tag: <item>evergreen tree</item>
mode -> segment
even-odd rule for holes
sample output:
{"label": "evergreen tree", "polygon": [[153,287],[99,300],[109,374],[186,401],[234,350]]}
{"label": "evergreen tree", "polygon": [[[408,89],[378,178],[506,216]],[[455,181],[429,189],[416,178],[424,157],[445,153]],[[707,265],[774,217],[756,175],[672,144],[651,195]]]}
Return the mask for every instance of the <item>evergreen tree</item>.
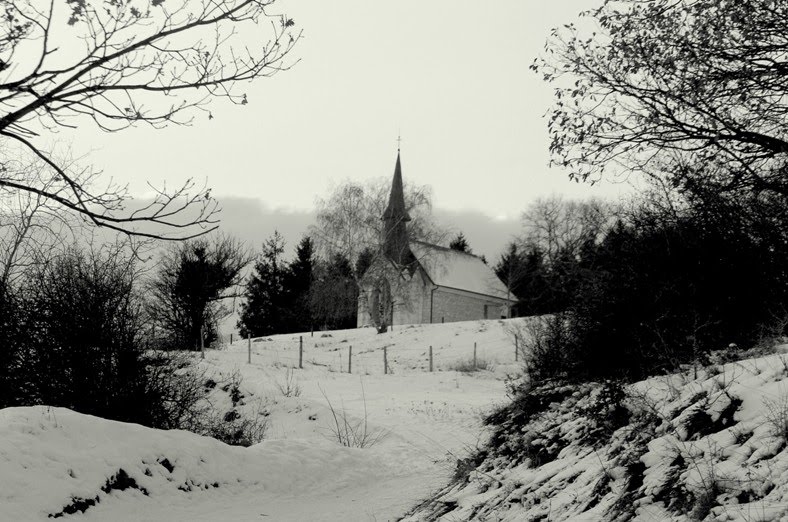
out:
{"label": "evergreen tree", "polygon": [[310,237],[306,236],[301,240],[296,249],[296,257],[290,264],[284,279],[285,290],[288,297],[286,314],[287,318],[286,332],[306,331],[313,327],[309,304],[309,294],[312,283],[316,260],[314,256],[314,243]]}
{"label": "evergreen tree", "polygon": [[456,250],[462,252],[468,253],[472,253],[468,243],[463,233],[460,232],[449,244],[449,249]]}
{"label": "evergreen tree", "polygon": [[240,282],[242,269],[249,263],[249,258],[240,242],[228,237],[219,236],[210,239],[202,238],[177,244],[161,259],[159,272],[151,287],[152,298],[149,304],[149,312],[168,334],[170,346],[182,349],[199,349],[201,332],[208,344],[217,337],[216,322],[223,309],[218,305]]}
{"label": "evergreen tree", "polygon": [[517,314],[523,316],[543,314],[554,310],[557,302],[556,294],[557,290],[551,284],[552,277],[545,263],[544,253],[536,246],[529,247],[527,251],[521,251],[515,242],[510,243],[494,268],[496,275],[504,282],[518,302],[517,307]]}
{"label": "evergreen tree", "polygon": [[522,291],[523,283],[525,272],[525,260],[523,255],[519,252],[516,244],[513,242],[508,245],[507,249],[501,256],[498,262],[493,269],[498,277],[507,287],[514,296],[519,299],[523,296]]}
{"label": "evergreen tree", "polygon": [[375,251],[371,248],[368,247],[363,250],[359,254],[355,264],[355,275],[357,280],[360,280],[364,275],[372,264],[376,256]]}
{"label": "evergreen tree", "polygon": [[358,304],[358,288],[355,281],[351,264],[346,257],[335,253],[329,260],[321,263],[310,293],[310,307],[315,320],[319,322],[321,328],[334,329],[353,328],[356,324],[356,320]]}
{"label": "evergreen tree", "polygon": [[247,301],[241,305],[241,312],[238,327],[241,335],[245,337],[255,337],[280,333],[284,330],[288,316],[288,304],[289,297],[286,285],[289,269],[282,259],[285,243],[281,235],[276,230],[273,235],[263,243],[262,254],[255,264],[253,273],[246,284],[246,295]]}

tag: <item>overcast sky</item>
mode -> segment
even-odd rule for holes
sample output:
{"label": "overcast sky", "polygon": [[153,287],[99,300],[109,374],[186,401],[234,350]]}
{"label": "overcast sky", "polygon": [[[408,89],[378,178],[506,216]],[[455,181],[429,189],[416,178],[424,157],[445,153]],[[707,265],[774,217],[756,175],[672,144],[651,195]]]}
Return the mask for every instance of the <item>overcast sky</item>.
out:
{"label": "overcast sky", "polygon": [[580,185],[569,181],[563,172],[549,169],[545,114],[551,102],[551,91],[528,67],[541,50],[551,27],[572,21],[590,2],[577,0],[500,0],[484,3],[456,0],[373,2],[366,0],[279,0],[277,10],[291,16],[305,33],[294,54],[301,61],[288,71],[247,86],[249,105],[235,106],[220,101],[210,106],[215,119],[199,114],[191,127],[174,127],[157,132],[145,127],[114,134],[98,134],[86,121],[73,141],[77,150],[92,150],[91,161],[117,180],[129,183],[134,194],[145,195],[145,181],[173,184],[190,177],[206,179],[225,209],[225,230],[257,243],[278,228],[293,246],[308,225],[316,197],[325,197],[330,187],[345,179],[360,180],[392,175],[397,149],[397,137],[400,133],[404,181],[432,186],[437,217],[446,225],[463,230],[477,252],[494,259],[517,228],[518,215],[533,199],[559,192],[570,197],[599,196],[614,197],[627,189],[620,184]]}

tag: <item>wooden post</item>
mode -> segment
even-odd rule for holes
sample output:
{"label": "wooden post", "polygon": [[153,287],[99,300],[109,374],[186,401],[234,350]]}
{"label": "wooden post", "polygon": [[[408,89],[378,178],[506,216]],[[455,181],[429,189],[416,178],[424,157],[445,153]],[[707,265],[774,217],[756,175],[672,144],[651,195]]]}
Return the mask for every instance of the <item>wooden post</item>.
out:
{"label": "wooden post", "polygon": [[348,373],[351,374],[352,372],[352,346],[349,346],[348,357]]}
{"label": "wooden post", "polygon": [[477,365],[477,344],[478,343],[474,342],[473,362],[474,371],[475,370],[478,368]]}
{"label": "wooden post", "polygon": [[248,364],[251,364],[251,335],[250,335],[247,340],[248,342]]}
{"label": "wooden post", "polygon": [[201,327],[200,334],[200,342],[201,358],[205,360],[204,341],[204,327]]}
{"label": "wooden post", "polygon": [[441,317],[441,322],[443,325],[444,321],[444,317]]}
{"label": "wooden post", "polygon": [[515,362],[518,362],[519,358],[519,338],[516,334],[515,339]]}
{"label": "wooden post", "polygon": [[233,340],[233,333],[231,333],[230,336],[230,343],[232,346]]}
{"label": "wooden post", "polygon": [[303,369],[303,337],[299,335],[299,369]]}
{"label": "wooden post", "polygon": [[384,374],[388,374],[387,352],[387,347],[384,346],[383,350],[384,368]]}
{"label": "wooden post", "polygon": [[432,372],[433,372],[433,347],[431,346],[429,346],[429,371]]}

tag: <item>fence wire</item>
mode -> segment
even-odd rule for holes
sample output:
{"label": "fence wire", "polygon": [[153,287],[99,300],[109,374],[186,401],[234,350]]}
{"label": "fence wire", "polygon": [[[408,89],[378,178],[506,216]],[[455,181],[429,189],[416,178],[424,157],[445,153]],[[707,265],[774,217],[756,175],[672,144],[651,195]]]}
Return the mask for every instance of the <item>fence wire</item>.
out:
{"label": "fence wire", "polygon": [[[331,372],[363,374],[404,373],[438,371],[462,371],[493,370],[500,365],[510,365],[523,362],[521,353],[516,355],[515,341],[513,336],[504,333],[494,339],[487,335],[476,341],[470,340],[467,336],[431,345],[418,343],[399,344],[389,339],[363,339],[355,347],[350,340],[337,340],[330,337],[277,336],[273,338],[264,337],[238,340],[225,344],[223,348],[235,351],[251,351],[251,363],[292,368],[321,368]],[[430,350],[432,354],[432,368],[430,368]]]}

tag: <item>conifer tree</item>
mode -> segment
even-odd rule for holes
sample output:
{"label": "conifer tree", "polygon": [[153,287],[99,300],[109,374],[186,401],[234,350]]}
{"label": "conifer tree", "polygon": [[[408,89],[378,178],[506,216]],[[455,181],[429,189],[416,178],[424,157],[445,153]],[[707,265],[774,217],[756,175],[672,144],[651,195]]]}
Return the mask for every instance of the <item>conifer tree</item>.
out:
{"label": "conifer tree", "polygon": [[263,243],[262,254],[255,264],[253,273],[246,284],[246,295],[247,301],[241,305],[241,312],[238,324],[240,334],[244,337],[269,335],[283,331],[283,327],[288,318],[288,292],[286,286],[288,268],[281,257],[284,252],[285,243],[283,238],[277,231]]}
{"label": "conifer tree", "polygon": [[312,313],[321,328],[334,329],[351,328],[355,326],[358,303],[358,288],[355,281],[352,267],[348,259],[340,254],[333,254],[329,260],[322,263],[314,280],[310,296],[310,301]]}
{"label": "conifer tree", "polygon": [[286,327],[288,332],[306,331],[313,327],[309,304],[309,295],[313,280],[313,274],[316,262],[314,255],[314,243],[310,237],[306,236],[301,240],[296,249],[296,258],[289,264],[289,269],[285,275],[285,289],[288,296],[286,313],[288,321]]}
{"label": "conifer tree", "polygon": [[450,249],[455,250],[466,253],[472,253],[466,238],[461,231],[449,244]]}

